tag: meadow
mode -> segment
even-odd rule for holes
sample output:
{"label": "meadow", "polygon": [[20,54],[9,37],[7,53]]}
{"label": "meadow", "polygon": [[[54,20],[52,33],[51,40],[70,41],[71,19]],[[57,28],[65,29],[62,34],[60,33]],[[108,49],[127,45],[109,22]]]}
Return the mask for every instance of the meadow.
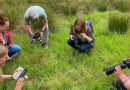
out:
{"label": "meadow", "polygon": [[[2,11],[4,11],[9,18],[11,22],[12,28],[12,33],[14,43],[20,45],[22,49],[20,54],[7,63],[3,69],[4,74],[9,74],[13,72],[18,66],[22,66],[28,69],[28,79],[26,79],[24,85],[23,90],[115,90],[111,83],[117,79],[115,74],[109,75],[111,76],[106,76],[103,70],[106,67],[115,65],[130,57],[130,27],[128,27],[126,32],[122,34],[115,32],[111,32],[108,27],[108,22],[110,18],[109,15],[110,11],[109,10],[101,12],[102,11],[95,10],[95,7],[89,9],[84,5],[88,4],[83,4],[83,8],[84,13],[80,14],[82,12],[75,13],[74,10],[67,12],[66,7],[66,3],[70,0],[65,0],[64,3],[60,0],[57,0],[59,3],[62,2],[65,6],[57,3],[55,5],[49,0],[44,0],[45,4],[42,0],[23,0],[23,2],[19,1],[11,0],[7,1],[1,0],[1,5],[3,2],[3,6],[0,5]],[[29,44],[27,33],[24,23],[23,17],[25,10],[31,5],[40,5],[46,8],[48,14],[50,28],[49,41],[49,47],[50,48],[46,49],[38,44],[33,45]],[[94,33],[96,44],[89,54],[83,53],[78,53],[75,55],[73,54],[74,50],[69,46],[67,45],[67,41],[69,38],[70,27],[74,22],[79,15],[85,20],[89,20],[92,21],[94,29]],[[2,82],[0,86],[0,90],[13,90],[15,85],[16,81],[12,80],[13,81],[6,81]],[[63,10],[57,10],[58,5],[61,5]],[[88,6],[96,3],[89,2]],[[125,72],[127,73],[130,71],[126,68]],[[126,14],[130,17],[128,10]],[[65,10],[65,13],[61,12],[61,11]],[[74,6],[75,8],[75,3],[72,3]],[[49,9],[53,7],[54,10]],[[84,2],[86,0],[80,0]],[[16,7],[13,6],[16,5]]]}

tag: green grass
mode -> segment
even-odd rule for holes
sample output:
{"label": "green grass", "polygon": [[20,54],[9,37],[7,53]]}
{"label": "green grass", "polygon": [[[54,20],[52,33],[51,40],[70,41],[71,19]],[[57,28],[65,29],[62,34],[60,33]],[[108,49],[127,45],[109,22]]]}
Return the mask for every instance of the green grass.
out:
{"label": "green grass", "polygon": [[130,10],[130,1],[128,0],[110,0],[110,4],[113,5],[111,6],[117,10],[121,11],[122,12],[129,12]]}
{"label": "green grass", "polygon": [[[56,22],[60,30],[56,33],[50,33],[49,40],[49,47],[50,48],[46,49],[37,45],[31,45],[29,44],[27,35],[24,33],[12,32],[15,44],[19,44],[22,48],[20,55],[13,59],[5,65],[4,69],[4,73],[7,74],[13,73],[13,72],[18,66],[22,66],[28,69],[28,74],[29,78],[26,80],[24,85],[23,90],[115,90],[113,86],[111,84],[112,81],[116,80],[116,76],[112,75],[107,77],[103,72],[103,68],[117,64],[122,62],[122,60],[129,57],[130,53],[130,41],[130,37],[129,32],[123,35],[119,35],[115,33],[109,33],[107,30],[107,19],[109,14],[108,12],[104,13],[100,13],[96,12],[91,14],[89,16],[85,15],[81,17],[86,20],[90,17],[90,19],[93,23],[96,42],[96,46],[95,47],[89,54],[80,53],[77,55],[72,55],[73,49],[67,45],[67,41],[69,36],[70,27],[74,22],[77,18],[75,16],[71,16],[69,17],[63,16],[59,18],[56,19]],[[6,82],[2,83],[0,90],[13,90],[14,84],[15,86],[15,81],[8,81],[10,82]]]}
{"label": "green grass", "polygon": [[129,18],[127,14],[116,12],[118,13],[113,12],[115,13],[111,12],[110,12],[109,16],[108,25],[109,31],[120,33],[122,34],[127,32],[129,27]]}
{"label": "green grass", "polygon": [[97,0],[95,4],[96,4],[98,11],[105,12],[107,10],[109,3],[109,1],[107,0],[103,1],[105,0]]}

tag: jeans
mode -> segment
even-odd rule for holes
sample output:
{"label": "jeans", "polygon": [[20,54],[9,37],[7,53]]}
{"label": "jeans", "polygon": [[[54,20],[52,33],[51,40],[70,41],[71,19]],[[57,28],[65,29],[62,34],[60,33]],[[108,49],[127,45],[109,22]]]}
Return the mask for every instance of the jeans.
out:
{"label": "jeans", "polygon": [[10,58],[11,57],[17,53],[21,50],[21,47],[18,45],[13,44],[8,50],[8,54]]}
{"label": "jeans", "polygon": [[90,43],[80,41],[79,39],[78,42],[78,46],[80,47],[75,46],[74,40],[69,39],[68,41],[68,45],[69,45],[75,49],[77,49],[82,52],[89,52],[90,50],[90,48],[94,47],[89,44]]}

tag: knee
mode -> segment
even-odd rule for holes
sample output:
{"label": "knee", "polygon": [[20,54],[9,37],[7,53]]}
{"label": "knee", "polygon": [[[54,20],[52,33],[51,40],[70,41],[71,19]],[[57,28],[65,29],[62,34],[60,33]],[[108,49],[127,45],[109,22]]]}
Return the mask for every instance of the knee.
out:
{"label": "knee", "polygon": [[22,48],[18,45],[13,45],[12,48],[17,52],[19,52],[21,49]]}

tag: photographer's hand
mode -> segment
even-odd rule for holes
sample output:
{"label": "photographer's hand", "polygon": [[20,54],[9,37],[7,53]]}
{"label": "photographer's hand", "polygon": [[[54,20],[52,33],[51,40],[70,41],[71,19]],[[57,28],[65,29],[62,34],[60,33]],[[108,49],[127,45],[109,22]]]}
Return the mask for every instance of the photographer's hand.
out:
{"label": "photographer's hand", "polygon": [[119,76],[122,74],[124,74],[123,71],[122,71],[120,66],[119,65],[115,67],[115,71],[116,69],[115,73]]}
{"label": "photographer's hand", "polygon": [[92,40],[92,38],[88,37],[85,33],[81,33],[82,37],[84,38],[89,42],[93,41]]}
{"label": "photographer's hand", "polygon": [[126,86],[124,87],[128,89],[126,90],[130,90],[130,78],[124,74],[119,65],[115,67],[116,71],[115,72],[118,76],[121,81],[122,81],[124,86]]}
{"label": "photographer's hand", "polygon": [[16,85],[14,90],[21,90],[24,83],[24,78],[22,77],[21,79],[20,77],[16,83]]}

